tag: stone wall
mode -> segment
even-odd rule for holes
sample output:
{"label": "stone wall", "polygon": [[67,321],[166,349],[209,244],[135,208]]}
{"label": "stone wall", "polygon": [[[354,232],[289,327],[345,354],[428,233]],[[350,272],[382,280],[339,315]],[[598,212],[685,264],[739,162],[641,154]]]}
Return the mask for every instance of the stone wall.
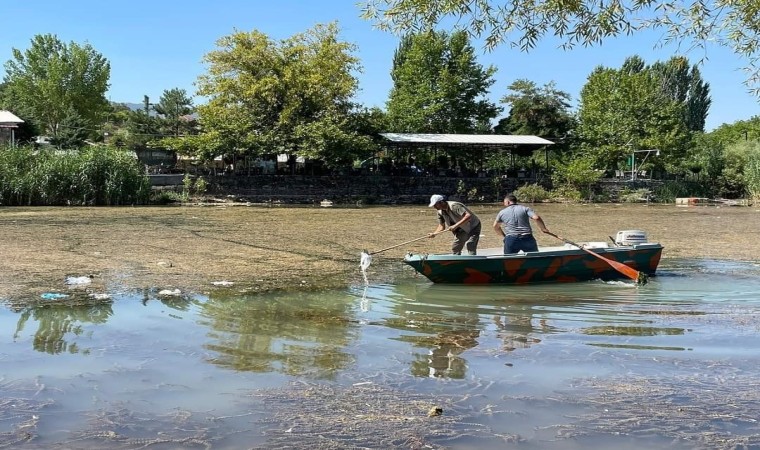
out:
{"label": "stone wall", "polygon": [[410,177],[398,177],[371,175],[359,176],[325,176],[321,177],[272,175],[244,176],[214,176],[208,179],[211,193],[222,196],[233,196],[242,201],[257,202],[275,202],[309,204],[314,204],[326,199],[338,204],[351,204],[359,202],[366,204],[422,204],[427,202],[432,194],[440,194],[469,201],[498,202],[506,193],[511,191],[519,185],[525,184],[526,180],[511,179],[491,178]]}
{"label": "stone wall", "polygon": [[[500,202],[506,194],[523,185],[537,182],[549,189],[548,179],[487,178],[419,177],[396,177],[375,175],[351,176],[312,176],[266,175],[248,176],[233,175],[208,177],[210,193],[219,196],[230,196],[238,200],[256,203],[277,202],[299,204],[317,204],[323,200],[329,200],[337,204],[426,204],[432,194],[439,194],[469,202]],[[603,180],[597,186],[598,190],[606,192],[611,201],[615,201],[621,189],[654,188],[658,181],[641,180],[634,183],[618,180]]]}

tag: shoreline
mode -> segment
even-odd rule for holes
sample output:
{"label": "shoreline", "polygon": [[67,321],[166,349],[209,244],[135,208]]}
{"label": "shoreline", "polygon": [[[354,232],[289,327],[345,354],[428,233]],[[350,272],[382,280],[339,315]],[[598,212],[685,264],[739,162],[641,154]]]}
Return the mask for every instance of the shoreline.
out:
{"label": "shoreline", "polygon": [[[425,206],[329,207],[274,207],[215,204],[206,206],[132,207],[97,208],[91,207],[0,207],[0,245],[4,262],[0,274],[0,298],[36,296],[43,292],[68,289],[64,281],[67,276],[92,276],[92,289],[179,289],[183,292],[203,293],[215,288],[213,281],[232,281],[233,288],[256,292],[293,289],[319,289],[364,283],[359,267],[361,250],[380,249],[426,235],[436,227],[435,212]],[[760,210],[753,208],[702,206],[592,204],[588,205],[540,204],[531,205],[545,220],[550,230],[574,241],[600,241],[624,229],[641,229],[648,232],[650,240],[664,244],[663,260],[675,258],[700,258],[754,262],[760,254]],[[377,255],[368,271],[372,282],[387,281],[406,267],[399,261],[406,252],[443,253],[449,251],[450,240],[446,235],[423,240]],[[502,246],[490,224],[501,206],[496,204],[468,205],[484,222],[480,248]],[[555,239],[537,232],[536,237],[540,246],[556,245]]]}

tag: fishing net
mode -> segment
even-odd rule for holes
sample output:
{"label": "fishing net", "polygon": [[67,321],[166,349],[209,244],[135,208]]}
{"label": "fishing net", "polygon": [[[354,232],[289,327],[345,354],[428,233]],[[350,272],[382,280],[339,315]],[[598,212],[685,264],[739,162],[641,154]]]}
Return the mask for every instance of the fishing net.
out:
{"label": "fishing net", "polygon": [[360,268],[362,272],[365,282],[365,284],[368,284],[368,280],[366,271],[371,264],[372,260],[372,256],[366,251],[362,251],[360,261]]}

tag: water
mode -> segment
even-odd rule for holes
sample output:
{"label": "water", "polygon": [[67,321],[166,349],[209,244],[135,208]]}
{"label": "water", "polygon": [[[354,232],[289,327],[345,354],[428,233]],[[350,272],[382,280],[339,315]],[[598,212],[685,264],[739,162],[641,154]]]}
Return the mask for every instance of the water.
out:
{"label": "water", "polygon": [[[0,447],[13,443],[15,448],[228,448],[276,447],[333,448],[361,447],[526,448],[723,448],[760,446],[760,394],[756,394],[760,320],[760,264],[698,260],[667,260],[645,287],[623,282],[471,287],[434,285],[406,271],[394,284],[372,284],[372,269],[368,274],[370,284],[340,291],[251,295],[232,288],[213,288],[207,296],[160,297],[154,292],[113,292],[111,301],[82,300],[81,288],[70,289],[79,306],[68,300],[35,300],[32,304],[0,306]],[[427,417],[427,406],[443,406],[441,417]]]}

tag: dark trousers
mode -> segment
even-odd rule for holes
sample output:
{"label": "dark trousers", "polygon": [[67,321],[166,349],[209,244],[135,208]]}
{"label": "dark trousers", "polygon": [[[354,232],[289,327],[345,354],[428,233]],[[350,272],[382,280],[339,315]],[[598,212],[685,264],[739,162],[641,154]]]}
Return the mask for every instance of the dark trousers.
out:
{"label": "dark trousers", "polygon": [[538,251],[537,243],[532,234],[527,235],[506,235],[504,239],[504,254],[510,254],[517,253],[521,250],[525,252],[534,252]]}

